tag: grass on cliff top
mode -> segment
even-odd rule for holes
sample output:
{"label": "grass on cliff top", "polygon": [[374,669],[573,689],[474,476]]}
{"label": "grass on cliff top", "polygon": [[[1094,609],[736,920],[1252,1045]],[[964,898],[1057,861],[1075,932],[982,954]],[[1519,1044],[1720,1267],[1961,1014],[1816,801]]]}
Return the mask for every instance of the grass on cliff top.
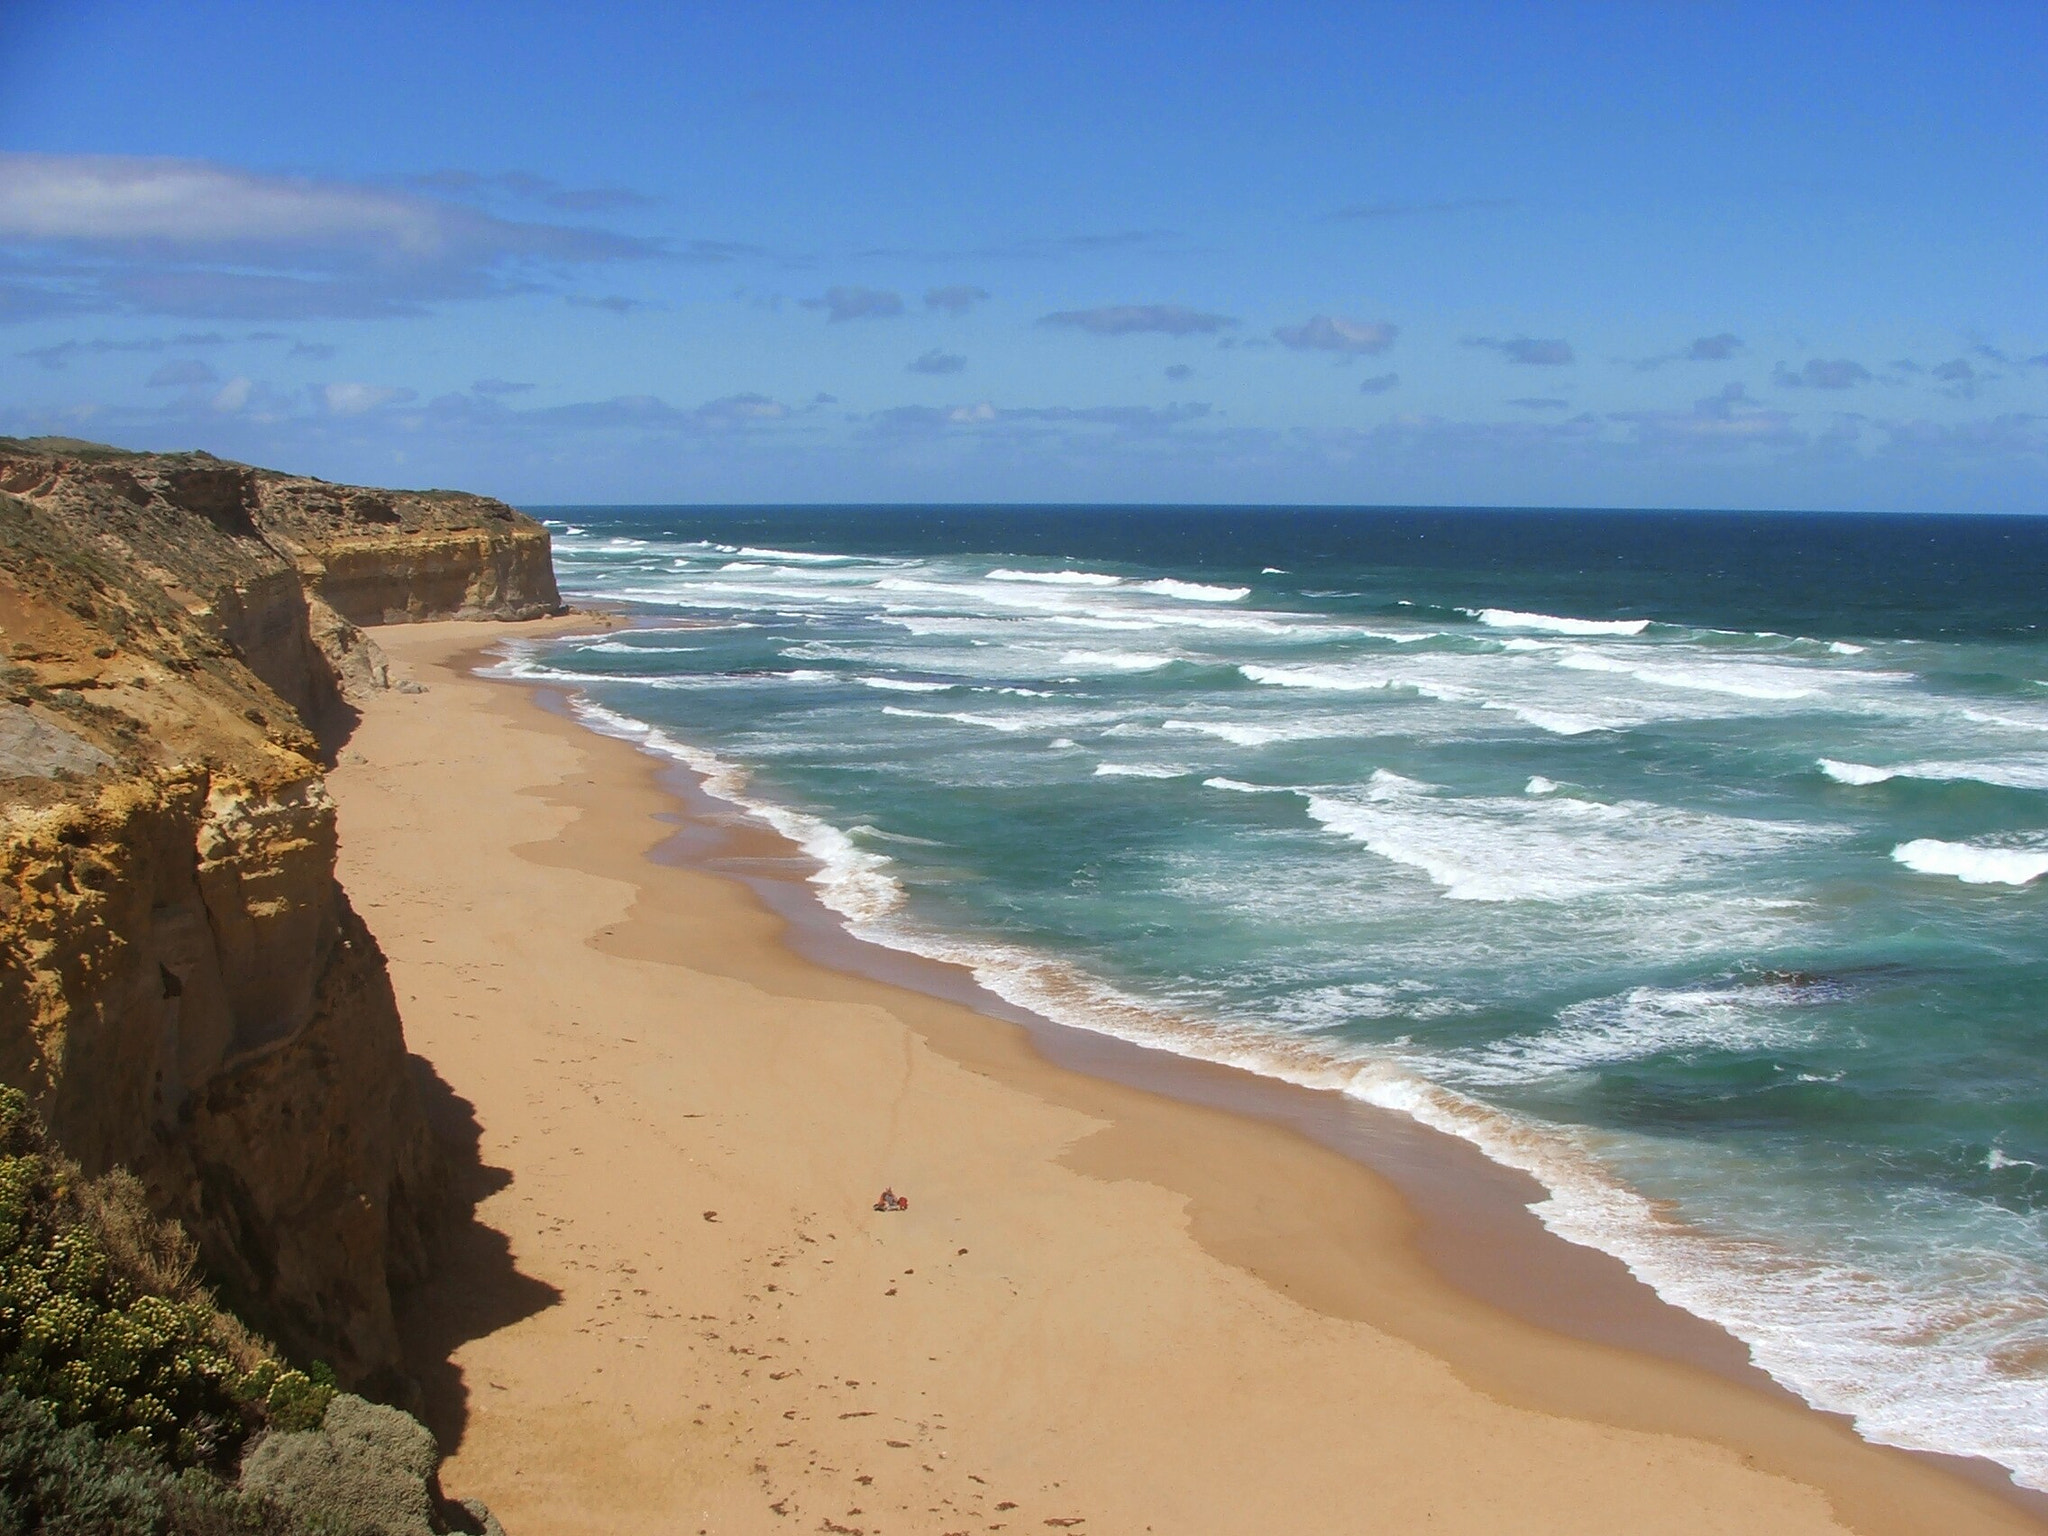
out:
{"label": "grass on cliff top", "polygon": [[42,457],[74,459],[85,462],[117,462],[148,458],[179,461],[202,461],[215,464],[227,462],[201,449],[176,450],[165,453],[131,450],[89,440],[56,435],[43,435],[24,438],[0,436],[0,453],[11,453]]}
{"label": "grass on cliff top", "polygon": [[93,441],[53,435],[24,438],[0,437],[0,452],[15,452],[39,455],[62,456],[86,460],[111,460],[141,457],[140,453]]}
{"label": "grass on cliff top", "polygon": [[0,454],[10,453],[47,458],[65,458],[86,462],[118,462],[144,459],[178,462],[194,462],[252,469],[257,474],[275,481],[299,481],[314,485],[333,485],[337,491],[393,493],[437,503],[459,503],[496,500],[476,493],[449,488],[408,488],[368,487],[325,481],[321,477],[240,464],[199,449],[158,452],[131,450],[88,440],[52,435],[23,438],[0,436]]}

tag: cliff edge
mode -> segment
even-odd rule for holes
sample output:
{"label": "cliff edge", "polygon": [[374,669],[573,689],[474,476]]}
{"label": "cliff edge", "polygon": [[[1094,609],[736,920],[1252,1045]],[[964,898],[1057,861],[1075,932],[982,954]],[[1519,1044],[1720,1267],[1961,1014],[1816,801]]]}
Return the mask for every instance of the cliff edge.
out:
{"label": "cliff edge", "polygon": [[144,455],[65,441],[0,439],[0,1081],[24,1089],[62,1147],[91,1174],[125,1166],[141,1178],[155,1209],[182,1222],[230,1303],[298,1356],[329,1362],[343,1383],[403,1395],[391,1289],[420,1277],[443,1174],[420,1104],[382,954],[335,879],[335,819],[320,764],[351,723],[350,692],[385,685],[381,656],[360,625],[432,618],[534,616],[560,609],[544,528],[488,498],[347,488],[190,454]]}

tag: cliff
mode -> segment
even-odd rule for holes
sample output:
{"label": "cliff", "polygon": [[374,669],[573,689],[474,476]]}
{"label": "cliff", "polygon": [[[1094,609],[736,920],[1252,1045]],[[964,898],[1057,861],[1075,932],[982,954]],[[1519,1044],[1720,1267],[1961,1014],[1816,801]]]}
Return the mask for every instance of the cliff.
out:
{"label": "cliff", "polygon": [[254,471],[256,496],[253,516],[271,545],[292,560],[308,591],[353,625],[372,625],[445,618],[522,620],[560,611],[546,529],[500,502],[466,493],[367,490]]}
{"label": "cliff", "polygon": [[547,533],[537,522],[490,498],[445,491],[405,492],[338,485],[222,461],[203,453],[139,454],[60,439],[0,440],[0,490],[28,500],[44,523],[148,579],[208,626],[320,736],[331,740],[347,730],[346,691],[383,685],[382,656],[359,627],[431,619],[526,619],[560,611]]}
{"label": "cliff", "polygon": [[335,816],[321,776],[322,751],[347,730],[349,691],[383,685],[382,659],[358,622],[538,614],[559,607],[544,529],[499,503],[455,494],[369,491],[251,469],[198,454],[138,455],[66,442],[0,440],[0,1068],[0,1081],[26,1090],[58,1142],[92,1174],[123,1165],[141,1177],[155,1208],[183,1223],[231,1304],[299,1356],[329,1361],[344,1383],[390,1393],[402,1387],[391,1289],[418,1277],[441,1178],[381,953],[334,878]]}

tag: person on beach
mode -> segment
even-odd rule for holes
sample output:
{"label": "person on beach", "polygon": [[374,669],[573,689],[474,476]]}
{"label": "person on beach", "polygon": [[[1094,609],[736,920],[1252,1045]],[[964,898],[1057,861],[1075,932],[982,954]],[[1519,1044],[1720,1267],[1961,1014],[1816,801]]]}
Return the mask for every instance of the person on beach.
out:
{"label": "person on beach", "polygon": [[906,1210],[909,1203],[907,1198],[896,1195],[892,1188],[885,1188],[874,1207],[876,1211],[890,1212]]}

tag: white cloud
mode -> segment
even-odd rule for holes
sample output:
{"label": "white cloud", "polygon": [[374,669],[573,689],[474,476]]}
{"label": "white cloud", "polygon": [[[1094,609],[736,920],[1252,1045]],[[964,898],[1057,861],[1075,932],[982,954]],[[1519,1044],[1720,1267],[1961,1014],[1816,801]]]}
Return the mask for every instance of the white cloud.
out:
{"label": "white cloud", "polygon": [[437,261],[484,246],[493,251],[579,259],[645,253],[644,243],[594,230],[503,220],[460,206],[373,187],[305,178],[268,176],[199,161],[109,156],[0,153],[0,240],[34,242],[81,242],[208,250],[235,247],[348,249],[386,260],[415,263]]}
{"label": "white cloud", "polygon": [[602,262],[657,255],[657,243],[596,229],[502,219],[476,208],[373,185],[270,175],[190,159],[0,153],[0,244],[21,253],[13,269],[28,281],[11,286],[9,310],[18,317],[101,310],[273,318],[328,315],[361,317],[410,312],[424,302],[505,292],[507,264]]}
{"label": "white cloud", "polygon": [[437,254],[447,244],[446,215],[422,200],[361,189],[258,177],[197,162],[91,156],[8,155],[0,158],[0,237],[40,241],[158,242],[183,246],[234,243],[359,243],[417,255]]}
{"label": "white cloud", "polygon": [[1279,327],[1272,332],[1274,338],[1289,348],[1305,350],[1322,350],[1371,355],[1383,352],[1392,345],[1398,333],[1395,326],[1386,322],[1364,322],[1319,313],[1299,325]]}
{"label": "white cloud", "polygon": [[702,404],[692,413],[697,421],[716,428],[738,428],[757,423],[785,419],[791,413],[786,405],[769,397],[755,393],[742,393],[719,398]]}
{"label": "white cloud", "polygon": [[361,415],[382,405],[413,398],[413,391],[356,382],[334,382],[323,387],[321,396],[329,412],[342,416]]}

